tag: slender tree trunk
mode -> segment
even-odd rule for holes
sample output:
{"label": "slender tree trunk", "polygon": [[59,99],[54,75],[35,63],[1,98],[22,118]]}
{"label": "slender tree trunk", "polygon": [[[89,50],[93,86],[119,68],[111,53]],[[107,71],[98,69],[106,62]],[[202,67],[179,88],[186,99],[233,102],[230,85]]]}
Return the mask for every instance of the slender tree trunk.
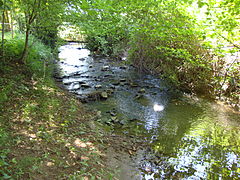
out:
{"label": "slender tree trunk", "polygon": [[8,10],[6,10],[5,13],[5,24],[6,28],[5,26],[5,31],[8,32],[10,31],[10,22]]}
{"label": "slender tree trunk", "polygon": [[14,31],[13,18],[13,11],[12,9],[10,13],[11,21],[11,33],[13,39],[14,36]]}
{"label": "slender tree trunk", "polygon": [[35,0],[34,3],[35,7],[33,7],[32,11],[30,10],[25,12],[26,27],[25,36],[25,43],[23,51],[20,58],[19,57],[19,62],[22,63],[26,64],[26,58],[28,54],[29,44],[28,46],[29,41],[29,37],[32,23],[33,23],[36,18],[38,14],[38,11],[40,7],[41,0]]}
{"label": "slender tree trunk", "polygon": [[25,64],[26,63],[26,59],[28,52],[28,48],[29,36],[30,30],[29,26],[28,26],[25,33],[25,43],[23,51],[21,56],[19,60],[20,60],[20,62]]}
{"label": "slender tree trunk", "polygon": [[2,37],[1,52],[2,58],[4,61],[4,39],[5,33],[4,35],[5,31],[4,27],[5,25],[5,14],[4,16],[5,8],[5,1],[3,1],[4,4],[3,5],[2,20]]}

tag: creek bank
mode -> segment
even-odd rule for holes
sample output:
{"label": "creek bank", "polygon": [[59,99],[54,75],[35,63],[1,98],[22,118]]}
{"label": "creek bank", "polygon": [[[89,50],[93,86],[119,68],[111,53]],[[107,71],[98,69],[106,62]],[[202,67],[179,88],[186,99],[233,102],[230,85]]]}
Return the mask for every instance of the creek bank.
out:
{"label": "creek bank", "polygon": [[[115,169],[120,166],[121,174],[129,174],[126,176],[122,176],[118,179],[130,179],[130,177],[138,177],[147,179],[151,179],[150,176],[161,179],[172,179],[177,177],[201,179],[206,179],[208,174],[213,172],[207,171],[213,166],[206,157],[204,149],[208,149],[212,160],[217,159],[221,159],[231,164],[231,162],[238,162],[237,156],[239,152],[233,143],[232,139],[235,139],[238,143],[237,136],[231,136],[232,132],[238,133],[239,122],[234,114],[220,110],[220,108],[207,100],[195,97],[188,97],[175,89],[168,86],[166,82],[152,75],[139,73],[131,66],[121,65],[106,58],[102,58],[98,57],[94,58],[90,56],[86,49],[74,50],[75,45],[68,45],[63,47],[59,57],[64,63],[58,64],[61,68],[60,74],[65,88],[79,97],[90,96],[93,100],[91,99],[84,105],[91,110],[96,109],[96,117],[93,124],[97,124],[107,131],[109,137],[117,135],[137,142],[137,147],[132,147],[128,153],[127,149],[124,154],[119,155],[118,150],[122,145],[120,140],[119,147],[110,148],[109,161],[109,165]],[[233,148],[222,148],[214,143],[219,142],[210,135],[215,133],[219,133],[218,137],[224,138]],[[222,162],[217,168],[224,169],[228,172],[227,168]],[[190,161],[188,165],[180,160],[188,158]],[[75,57],[71,51],[71,57],[68,53],[68,48],[75,51]],[[82,82],[91,86],[87,88],[81,86]],[[105,99],[101,97],[101,92],[105,92]],[[226,128],[222,128],[222,124],[227,122]],[[108,94],[107,89],[111,89],[112,93]],[[224,155],[214,153],[222,151]],[[233,153],[232,157],[228,157],[229,153]],[[117,164],[110,165],[113,160]],[[219,176],[220,171],[213,174]],[[200,149],[196,153],[193,149]],[[131,174],[126,173],[131,169]],[[82,62],[79,58],[85,58]],[[179,172],[179,168],[184,170]],[[229,174],[224,177],[232,176]],[[125,167],[126,164],[131,166]]]}
{"label": "creek bank", "polygon": [[[5,88],[6,84],[12,87],[8,89],[5,100],[1,99],[0,128],[0,145],[1,153],[0,161],[4,162],[1,166],[0,177],[6,177],[13,179],[66,179],[70,178],[77,179],[93,177],[102,179],[112,176],[113,172],[105,165],[104,149],[108,147],[109,142],[103,143],[101,141],[106,134],[100,133],[91,127],[91,122],[95,119],[95,114],[91,111],[87,111],[81,103],[72,94],[67,91],[59,89],[53,80],[48,77],[44,79],[34,76],[24,65],[12,64],[6,65],[0,66],[2,75],[0,79],[3,83],[0,86]],[[62,84],[58,81],[57,85]]]}

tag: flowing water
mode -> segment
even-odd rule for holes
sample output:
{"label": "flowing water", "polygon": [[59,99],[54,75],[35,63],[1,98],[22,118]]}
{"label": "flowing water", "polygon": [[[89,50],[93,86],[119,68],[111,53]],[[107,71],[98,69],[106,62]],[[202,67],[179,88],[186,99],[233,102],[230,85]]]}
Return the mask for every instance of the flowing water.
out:
{"label": "flowing water", "polygon": [[213,102],[199,98],[191,98],[173,89],[164,81],[151,75],[139,73],[130,65],[124,65],[105,58],[94,58],[90,56],[90,52],[81,45],[74,43],[60,47],[59,59],[59,69],[64,87],[81,99],[81,100],[88,101],[87,106],[98,110],[99,117],[98,121],[110,127],[114,127],[114,133],[119,134],[123,134],[127,137],[134,139],[138,146],[127,153],[116,149],[110,149],[108,153],[109,166],[118,170],[119,178],[124,180],[139,179],[240,179],[240,116]]}

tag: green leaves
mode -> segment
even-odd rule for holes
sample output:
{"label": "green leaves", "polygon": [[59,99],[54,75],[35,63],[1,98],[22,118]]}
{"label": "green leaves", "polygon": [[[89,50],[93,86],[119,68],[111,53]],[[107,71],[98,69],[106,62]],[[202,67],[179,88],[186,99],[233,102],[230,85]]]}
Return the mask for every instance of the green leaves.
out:
{"label": "green leaves", "polygon": [[[235,46],[239,39],[240,0],[205,0],[201,1],[187,0],[182,1],[166,0],[133,0],[129,1],[125,0],[97,0],[93,1],[87,0],[81,1],[73,1],[74,7],[79,7],[79,11],[72,11],[74,22],[85,32],[88,42],[87,47],[95,54],[122,56],[122,54],[128,54],[128,59],[138,67],[144,70],[154,71],[170,78],[176,84],[184,87],[184,89],[196,90],[201,87],[204,91],[212,91],[212,77],[220,74],[212,73],[221,68],[216,67],[219,60],[226,52],[223,48],[231,44]],[[212,58],[213,54],[219,56],[213,60]],[[223,66],[219,61],[219,67]]]}
{"label": "green leaves", "polygon": [[4,2],[3,4],[3,0],[0,0],[0,8],[2,9]]}
{"label": "green leaves", "polygon": [[12,1],[6,0],[0,0],[0,10],[5,10],[3,11],[7,10],[10,10],[11,9]]}
{"label": "green leaves", "polygon": [[82,0],[82,3],[81,8],[85,10],[88,9],[89,9],[89,5],[87,1],[88,0]]}

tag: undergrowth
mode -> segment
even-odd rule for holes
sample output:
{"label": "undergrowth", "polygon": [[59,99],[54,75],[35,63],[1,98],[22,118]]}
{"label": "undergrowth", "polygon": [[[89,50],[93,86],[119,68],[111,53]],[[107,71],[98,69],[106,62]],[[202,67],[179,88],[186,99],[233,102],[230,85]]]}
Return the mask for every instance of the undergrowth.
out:
{"label": "undergrowth", "polygon": [[[39,42],[35,42],[35,46],[32,46],[30,50],[27,65],[20,64],[15,60],[19,55],[20,50],[11,51],[17,46],[21,46],[22,38],[17,38],[9,40],[5,43],[6,51],[5,61],[1,61],[0,68],[1,77],[0,78],[0,175],[0,179],[100,179],[104,178],[111,179],[113,175],[107,170],[102,161],[103,155],[101,151],[102,146],[98,143],[102,137],[101,134],[90,128],[88,124],[94,116],[92,113],[85,111],[82,105],[73,97],[57,87],[51,77],[51,51]],[[44,62],[50,63],[43,68]]]}

